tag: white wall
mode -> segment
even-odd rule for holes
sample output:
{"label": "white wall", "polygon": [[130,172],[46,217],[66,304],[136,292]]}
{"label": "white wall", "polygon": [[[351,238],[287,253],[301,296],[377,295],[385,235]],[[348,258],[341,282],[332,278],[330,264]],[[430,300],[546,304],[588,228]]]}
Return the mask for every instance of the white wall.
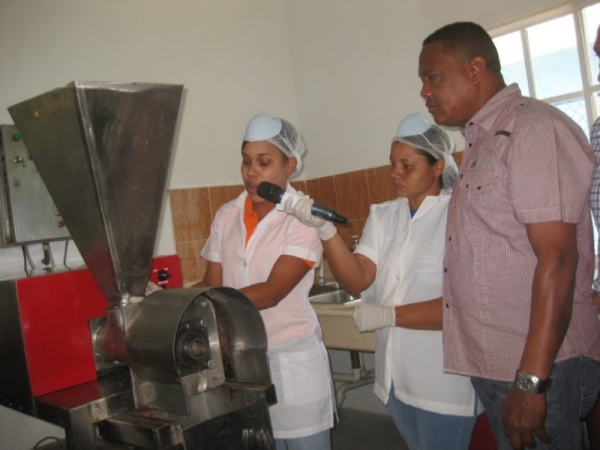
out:
{"label": "white wall", "polygon": [[[96,2],[76,0],[1,0],[0,13],[0,123],[12,123],[6,107],[74,80],[129,81],[185,84],[185,92],[169,181],[169,188],[239,184],[239,146],[244,127],[250,117],[261,110],[283,116],[300,127],[308,146],[305,170],[299,177],[311,178],[386,164],[389,144],[399,119],[410,112],[425,111],[419,95],[420,84],[417,75],[417,60],[422,40],[438,27],[456,20],[472,20],[488,27],[557,3],[553,0],[481,0],[473,3],[460,0],[208,0],[104,0]],[[166,199],[156,253],[162,255],[175,253],[171,217]],[[350,392],[346,405],[380,412],[382,408],[368,387]],[[5,445],[0,435],[0,448],[25,449],[36,441],[26,434]],[[0,251],[0,263],[23,265],[13,251]],[[343,365],[344,354],[335,354],[332,358],[336,371]],[[1,414],[0,422],[7,423]]]}
{"label": "white wall", "polygon": [[[462,0],[373,0],[366,2],[355,0],[286,0],[300,124],[309,149],[306,170],[310,177],[322,176],[386,164],[389,158],[389,144],[402,117],[416,111],[427,113],[419,94],[420,81],[417,75],[418,57],[423,39],[440,26],[459,20],[471,20],[488,27],[556,3],[556,0],[519,0],[466,2]],[[457,148],[462,149],[463,141],[457,132]]]}
{"label": "white wall", "polygon": [[[285,8],[281,0],[220,1],[105,0],[98,2],[71,0],[3,0],[0,5],[0,57],[3,61],[0,79],[0,123],[12,123],[6,107],[74,80],[138,81],[183,84],[186,89],[169,181],[170,188],[240,183],[240,144],[245,125],[251,116],[264,110],[298,123]],[[163,219],[157,254],[173,254],[175,251],[170,216]]]}

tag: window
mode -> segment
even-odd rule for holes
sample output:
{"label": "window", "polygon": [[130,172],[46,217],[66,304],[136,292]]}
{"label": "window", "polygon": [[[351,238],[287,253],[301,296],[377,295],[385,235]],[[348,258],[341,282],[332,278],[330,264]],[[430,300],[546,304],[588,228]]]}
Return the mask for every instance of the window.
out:
{"label": "window", "polygon": [[491,31],[500,56],[503,76],[507,84],[517,82],[523,94],[545,101],[559,108],[579,124],[587,135],[591,126],[600,113],[600,84],[598,80],[598,59],[592,50],[600,20],[600,3],[582,7],[580,1]]}

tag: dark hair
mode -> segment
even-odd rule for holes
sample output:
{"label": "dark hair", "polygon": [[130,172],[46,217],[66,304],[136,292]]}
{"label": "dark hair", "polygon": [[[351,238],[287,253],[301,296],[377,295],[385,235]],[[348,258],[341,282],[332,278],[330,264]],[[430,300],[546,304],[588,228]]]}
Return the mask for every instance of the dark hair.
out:
{"label": "dark hair", "polygon": [[501,64],[497,50],[490,36],[483,27],[472,22],[457,22],[445,26],[437,30],[428,36],[423,42],[423,46],[439,41],[442,41],[443,51],[462,56],[466,61],[478,56],[484,59],[488,68],[493,72],[500,73],[501,69]]}
{"label": "dark hair", "polygon": [[[429,165],[429,166],[433,166],[440,160],[438,159],[437,159],[430,153],[425,150],[421,149],[422,148],[415,147],[416,153],[421,155],[425,157]],[[440,176],[438,181],[440,188],[444,188],[443,178],[444,177]]]}
{"label": "dark hair", "polygon": [[417,147],[414,147],[416,152],[426,158],[429,165],[431,166],[435,165],[438,160],[430,153],[425,150],[422,149]]}

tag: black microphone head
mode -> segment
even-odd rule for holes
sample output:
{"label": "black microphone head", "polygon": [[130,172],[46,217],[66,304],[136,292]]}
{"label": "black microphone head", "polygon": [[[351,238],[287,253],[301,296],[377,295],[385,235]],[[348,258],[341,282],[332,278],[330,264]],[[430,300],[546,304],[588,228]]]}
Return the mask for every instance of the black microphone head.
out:
{"label": "black microphone head", "polygon": [[332,222],[336,222],[342,224],[346,224],[348,223],[348,219],[346,217],[339,215],[341,214],[334,213],[334,214],[331,220]]}
{"label": "black microphone head", "polygon": [[265,181],[258,184],[257,190],[257,194],[261,197],[273,203],[280,203],[281,200],[285,191],[279,186],[269,182]]}

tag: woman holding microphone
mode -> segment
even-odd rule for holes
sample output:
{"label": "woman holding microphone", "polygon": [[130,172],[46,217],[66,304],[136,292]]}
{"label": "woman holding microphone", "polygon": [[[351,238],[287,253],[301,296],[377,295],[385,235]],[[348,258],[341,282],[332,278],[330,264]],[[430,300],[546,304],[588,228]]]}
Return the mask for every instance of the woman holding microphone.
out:
{"label": "woman holding microphone", "polygon": [[442,282],[444,246],[447,210],[451,192],[458,170],[452,156],[454,145],[450,137],[439,126],[429,123],[419,112],[402,120],[392,141],[390,153],[390,177],[398,199],[372,206],[359,243],[351,254],[333,224],[311,214],[312,198],[303,195],[296,203],[286,201],[285,211],[303,223],[316,229],[332,273],[341,286],[352,294],[362,293],[363,304],[355,309],[355,321],[359,331],[376,331],[375,370],[376,377],[374,392],[387,406],[393,420],[411,450],[467,450],[478,412],[478,403],[469,378],[444,373],[442,361]]}
{"label": "woman holding microphone", "polygon": [[292,193],[297,193],[288,182],[288,178],[301,167],[301,156],[305,149],[303,141],[296,129],[288,121],[262,113],[252,118],[246,129],[241,149],[241,172],[245,188],[238,198],[222,206],[218,211],[212,224],[210,236],[201,254],[208,262],[205,278],[198,286],[228,286],[239,290],[250,299],[260,312],[265,325],[268,343],[268,356],[272,380],[276,390],[277,403],[269,408],[272,426],[277,450],[327,450],[331,449],[330,430],[333,426],[334,397],[328,356],[322,341],[322,332],[315,312],[308,301],[308,293],[314,281],[314,266],[321,260],[322,248],[316,231],[300,222],[257,194],[258,183],[266,181]]}

